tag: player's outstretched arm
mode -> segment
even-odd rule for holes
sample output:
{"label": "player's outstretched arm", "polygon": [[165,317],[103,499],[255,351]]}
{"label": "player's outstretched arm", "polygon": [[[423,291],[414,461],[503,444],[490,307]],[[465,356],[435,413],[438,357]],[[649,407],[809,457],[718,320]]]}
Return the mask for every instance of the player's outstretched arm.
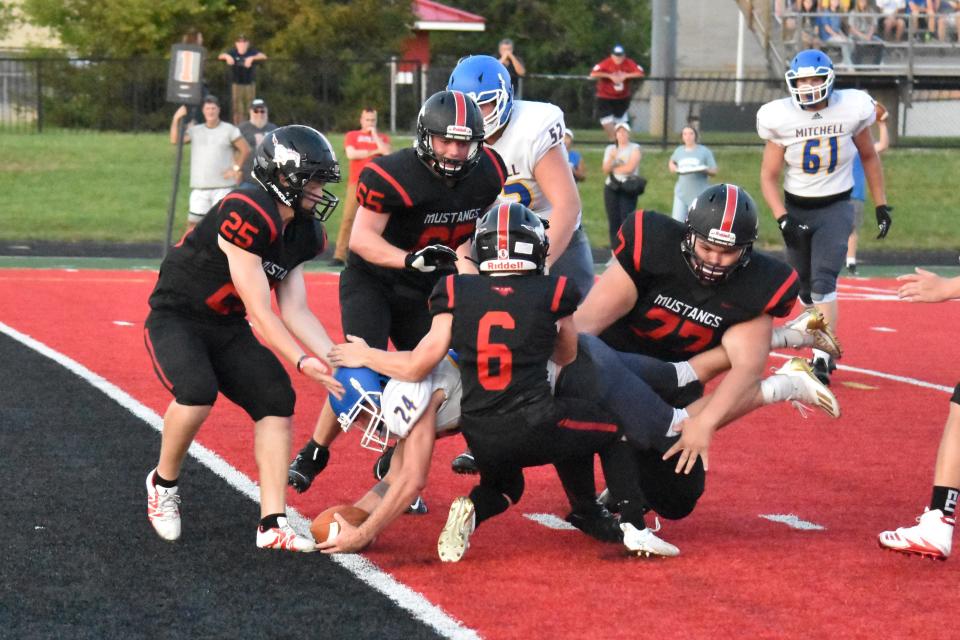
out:
{"label": "player's outstretched arm", "polygon": [[567,316],[558,320],[558,333],[553,352],[550,359],[559,366],[565,366],[571,363],[576,359],[577,353],[577,329],[572,316]]}
{"label": "player's outstretched arm", "polygon": [[898,290],[899,298],[912,302],[940,302],[960,297],[960,276],[952,278],[945,278],[934,273],[920,268],[915,268],[915,273],[902,275],[896,278],[903,283]]}
{"label": "player's outstretched arm", "polygon": [[313,354],[326,354],[333,346],[333,342],[325,328],[309,307],[305,285],[303,265],[297,265],[279,285],[276,289],[278,304],[283,322],[292,334]]}
{"label": "player's outstretched arm", "polygon": [[574,314],[573,318],[578,331],[592,335],[598,335],[617,320],[629,312],[636,302],[638,296],[636,286],[618,261],[614,261],[600,277],[591,289],[584,301]]}
{"label": "player's outstretched arm", "polygon": [[260,257],[226,241],[223,237],[218,237],[218,245],[227,257],[233,284],[246,309],[251,322],[256,330],[279,355],[322,384],[335,396],[340,397],[344,391],[342,385],[332,377],[326,364],[316,358],[309,358],[308,369],[304,369],[305,362],[301,359],[305,354],[287,328],[281,318],[274,313],[271,306],[269,281],[263,271],[262,262]]}
{"label": "player's outstretched arm", "polygon": [[368,367],[391,378],[407,381],[420,381],[443,359],[450,347],[453,317],[452,313],[441,313],[434,316],[430,330],[412,351],[400,351],[390,352],[369,347],[363,339],[355,336],[347,336],[348,343],[336,345],[330,350],[328,358],[334,366]]}
{"label": "player's outstretched arm", "polygon": [[704,468],[708,467],[708,447],[716,430],[755,406],[752,402],[758,391],[768,356],[773,319],[766,313],[756,318],[735,325],[725,332],[722,341],[723,346],[731,361],[731,368],[715,390],[698,409],[696,414],[676,427],[682,436],[663,456],[664,461],[680,452],[676,472],[690,473],[698,457],[703,458]]}
{"label": "player's outstretched arm", "polygon": [[[436,434],[436,416],[439,406],[443,401],[443,391],[436,391],[431,400],[431,404],[412,429],[409,435],[402,443],[402,458],[398,459],[395,454],[386,480],[389,484],[387,491],[364,523],[357,528],[341,521],[341,531],[333,541],[320,543],[317,547],[325,553],[347,553],[361,550],[398,517],[405,512],[411,503],[423,490],[426,485]],[[399,468],[395,467],[399,461]]]}

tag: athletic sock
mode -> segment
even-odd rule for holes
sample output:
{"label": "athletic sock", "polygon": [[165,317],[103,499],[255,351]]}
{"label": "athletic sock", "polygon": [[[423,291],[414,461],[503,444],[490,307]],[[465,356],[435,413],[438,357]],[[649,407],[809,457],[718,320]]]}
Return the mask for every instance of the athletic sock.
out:
{"label": "athletic sock", "polygon": [[832,363],[832,359],[830,355],[826,352],[819,349],[813,348],[813,360],[822,360],[827,363],[828,367]]}
{"label": "athletic sock", "polygon": [[159,487],[168,488],[176,488],[178,485],[178,477],[172,480],[168,480],[161,477],[158,473],[154,473],[154,485]]}
{"label": "athletic sock", "polygon": [[934,486],[930,506],[930,510],[940,509],[946,517],[954,517],[958,496],[960,493],[957,488],[938,486]]}
{"label": "athletic sock", "polygon": [[776,374],[762,380],[760,387],[764,405],[767,405],[790,399],[795,389],[793,379],[788,375]]}
{"label": "athletic sock", "polygon": [[688,361],[672,363],[676,370],[677,378],[677,387],[680,388],[690,383],[698,381],[697,375],[693,368]]}
{"label": "athletic sock", "polygon": [[669,428],[666,433],[667,438],[679,435],[680,432],[674,430],[674,427],[684,420],[690,417],[686,409],[677,409],[676,407],[673,411],[673,417]]}
{"label": "athletic sock", "polygon": [[272,528],[275,528],[279,526],[278,519],[280,517],[286,517],[286,513],[277,513],[268,515],[262,518],[259,525],[261,531],[266,531]]}

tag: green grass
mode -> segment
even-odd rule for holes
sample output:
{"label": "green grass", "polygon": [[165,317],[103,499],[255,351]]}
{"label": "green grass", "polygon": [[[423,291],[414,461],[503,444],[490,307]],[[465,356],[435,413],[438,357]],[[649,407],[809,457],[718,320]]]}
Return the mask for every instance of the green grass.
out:
{"label": "green grass", "polygon": [[[175,151],[165,135],[47,131],[42,134],[2,134],[3,162],[0,167],[0,241],[38,241],[163,242]],[[954,221],[954,185],[960,169],[960,154],[955,150],[924,150],[892,149],[883,155],[889,202],[895,207],[893,231],[883,243],[874,240],[873,225],[865,226],[861,247],[866,251],[880,249],[960,249],[960,226]],[[585,226],[595,246],[607,245],[606,217],[603,208],[601,170],[602,144],[581,144],[589,179],[581,185]],[[738,183],[752,193],[763,211],[769,214],[759,191],[760,146],[752,147],[713,147],[720,170],[716,180]],[[645,147],[640,171],[648,178],[647,192],[640,198],[639,207],[670,213],[674,180],[666,165],[673,148]],[[174,230],[175,238],[184,227],[188,195],[189,156],[187,152],[181,179]],[[761,216],[761,244],[772,247],[783,246],[770,215]],[[336,213],[329,223],[329,234],[335,238],[340,218]],[[342,134],[329,136],[336,149],[342,150]],[[333,185],[331,190],[342,198],[345,184]],[[394,148],[406,146],[410,139],[398,138]],[[872,222],[872,205],[868,202],[867,221]]]}

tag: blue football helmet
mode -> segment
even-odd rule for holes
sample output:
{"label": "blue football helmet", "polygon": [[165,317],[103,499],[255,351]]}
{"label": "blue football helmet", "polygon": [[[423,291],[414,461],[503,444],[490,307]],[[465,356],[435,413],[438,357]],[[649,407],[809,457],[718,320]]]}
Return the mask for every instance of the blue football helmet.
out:
{"label": "blue football helmet", "polygon": [[[816,49],[810,49],[799,52],[792,60],[789,68],[785,74],[785,79],[791,95],[797,104],[802,107],[815,105],[829,98],[833,90],[835,75],[833,64],[829,56]],[[801,90],[796,86],[798,78],[823,77],[824,81],[821,85],[814,87],[807,87]]]}
{"label": "blue football helmet", "polygon": [[495,58],[487,55],[476,55],[462,58],[449,77],[447,89],[460,91],[471,96],[481,107],[488,102],[495,102],[492,112],[484,117],[484,134],[487,139],[505,126],[509,120],[513,106],[513,88],[508,70]]}
{"label": "blue football helmet", "polygon": [[345,433],[359,420],[365,416],[370,417],[365,425],[360,444],[365,448],[380,452],[387,448],[389,433],[383,419],[381,404],[381,397],[386,378],[366,367],[355,368],[349,367],[340,367],[333,376],[343,385],[345,390],[343,398],[339,400],[331,395],[330,402],[341,427]]}

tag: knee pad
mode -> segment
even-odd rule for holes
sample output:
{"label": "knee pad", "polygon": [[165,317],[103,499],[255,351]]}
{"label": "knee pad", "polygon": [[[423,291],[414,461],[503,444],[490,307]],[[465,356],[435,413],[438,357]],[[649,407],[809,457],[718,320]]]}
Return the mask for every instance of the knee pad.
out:
{"label": "knee pad", "polygon": [[811,297],[814,304],[818,304],[825,303],[829,303],[837,300],[837,293],[835,289],[829,293],[812,293]]}
{"label": "knee pad", "polygon": [[272,385],[258,395],[245,400],[242,404],[238,402],[242,407],[255,422],[267,416],[291,417],[294,411],[296,394],[289,382],[285,384],[279,383]]}
{"label": "knee pad", "polygon": [[212,380],[190,379],[174,387],[173,391],[176,402],[181,405],[188,406],[211,406],[215,404],[218,392],[218,388],[216,380]]}

